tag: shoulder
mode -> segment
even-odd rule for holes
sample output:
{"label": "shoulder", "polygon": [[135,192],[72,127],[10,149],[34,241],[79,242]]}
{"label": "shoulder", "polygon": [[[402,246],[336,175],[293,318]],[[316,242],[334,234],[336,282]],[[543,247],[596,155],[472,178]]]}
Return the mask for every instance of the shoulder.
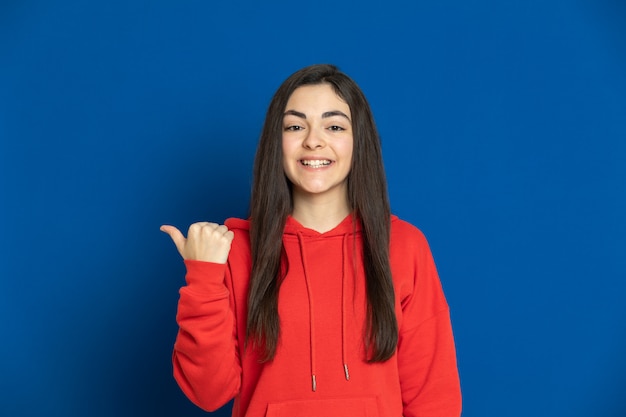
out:
{"label": "shoulder", "polygon": [[237,218],[229,218],[225,220],[224,224],[228,229],[234,233],[235,237],[244,238],[249,240],[250,230],[250,222],[251,221]]}
{"label": "shoulder", "polygon": [[411,223],[402,220],[394,216],[391,223],[391,232],[389,254],[391,266],[398,274],[398,278],[401,276],[413,276],[419,271],[423,271],[434,262],[430,247],[426,237],[422,231]]}
{"label": "shoulder", "polygon": [[229,230],[233,232],[234,236],[231,246],[230,259],[237,257],[239,261],[244,260],[246,264],[250,259],[250,222],[251,221],[237,218],[228,218],[224,223]]}
{"label": "shoulder", "polygon": [[410,249],[414,249],[417,247],[428,248],[427,240],[423,232],[418,228],[412,224],[393,215],[391,218],[391,242],[392,248],[398,245]]}
{"label": "shoulder", "polygon": [[445,299],[442,294],[442,290],[433,256],[426,238],[422,231],[410,223],[394,218],[392,220],[390,250],[389,256],[396,293],[404,309],[413,301],[412,305],[421,305],[422,312],[417,315],[421,317],[430,317],[445,307]]}

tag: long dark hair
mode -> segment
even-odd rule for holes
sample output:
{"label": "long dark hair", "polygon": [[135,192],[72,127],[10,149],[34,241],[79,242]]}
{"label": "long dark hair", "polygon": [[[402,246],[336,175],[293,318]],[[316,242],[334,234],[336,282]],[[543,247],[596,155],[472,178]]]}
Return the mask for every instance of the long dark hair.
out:
{"label": "long dark hair", "polygon": [[288,100],[296,88],[306,85],[330,84],[338,96],[348,104],[351,112],[354,145],[351,169],[347,179],[349,203],[356,219],[361,222],[363,234],[363,260],[366,279],[367,306],[367,319],[364,337],[369,362],[383,362],[394,354],[398,340],[398,328],[394,307],[394,292],[389,261],[390,209],[379,137],[369,104],[357,84],[333,65],[313,65],[295,72],[278,88],[269,105],[258,146],[254,164],[252,194],[250,203],[252,268],[248,299],[247,341],[260,350],[262,361],[271,360],[275,355],[280,332],[278,312],[278,295],[280,284],[285,273],[281,260],[283,253],[282,236],[287,217],[292,212],[293,204],[290,184],[283,171],[281,142],[284,113]]}

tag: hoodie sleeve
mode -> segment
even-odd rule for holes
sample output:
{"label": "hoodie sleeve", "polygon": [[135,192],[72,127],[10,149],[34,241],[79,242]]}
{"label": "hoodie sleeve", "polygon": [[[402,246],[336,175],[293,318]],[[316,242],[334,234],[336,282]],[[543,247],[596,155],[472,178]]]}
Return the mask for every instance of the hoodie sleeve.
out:
{"label": "hoodie sleeve", "polygon": [[237,342],[235,320],[230,292],[224,282],[229,282],[229,265],[187,260],[185,264],[187,269],[186,279],[187,285],[181,288],[176,319],[180,328],[174,345],[173,360],[174,376],[178,384],[187,397],[195,404],[206,411],[214,411],[228,402],[239,392],[241,381],[241,368]]}
{"label": "hoodie sleeve", "polygon": [[413,242],[405,246],[412,252],[412,256],[405,256],[405,259],[413,259],[412,265],[404,264],[404,275],[412,277],[412,283],[407,283],[410,291],[403,291],[401,302],[403,320],[400,327],[398,350],[398,367],[402,393],[404,417],[459,417],[461,413],[461,395],[454,343],[449,310],[428,244],[422,233],[417,230],[417,235],[408,240]]}

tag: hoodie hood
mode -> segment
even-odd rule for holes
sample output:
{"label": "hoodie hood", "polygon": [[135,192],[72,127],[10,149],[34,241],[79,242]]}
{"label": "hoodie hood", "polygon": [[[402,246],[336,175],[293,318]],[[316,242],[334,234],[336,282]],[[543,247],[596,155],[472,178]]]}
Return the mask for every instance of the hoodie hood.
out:
{"label": "hoodie hood", "polygon": [[[351,213],[341,222],[331,230],[322,233],[304,226],[296,220],[290,215],[287,218],[285,226],[284,235],[290,235],[295,236],[299,234],[306,237],[316,237],[314,238],[333,237],[348,234],[355,232],[360,232],[362,227],[360,222],[356,222],[354,227],[354,217]],[[225,221],[225,225],[230,229],[237,229],[246,231],[250,231],[251,219],[229,218]],[[392,220],[396,217],[392,216]]]}
{"label": "hoodie hood", "polygon": [[321,238],[343,236],[347,234],[351,234],[361,231],[361,222],[355,222],[355,216],[351,214],[343,218],[345,219],[332,229],[322,233],[304,226],[291,216],[288,216],[285,227],[284,235],[299,235],[308,238]]}
{"label": "hoodie hood", "polygon": [[[356,222],[356,227],[353,229],[354,218],[352,214],[350,214],[340,223],[334,228],[326,232],[322,233],[312,229],[307,228],[301,224],[290,215],[287,218],[284,233],[286,235],[296,235],[300,232],[303,236],[310,237],[330,237],[353,233],[354,231],[359,232],[363,229],[360,222]],[[225,221],[225,225],[230,229],[237,229],[247,231],[249,231],[251,222],[250,219],[229,218]],[[393,215],[391,217],[391,221],[394,222],[398,220],[397,216]]]}

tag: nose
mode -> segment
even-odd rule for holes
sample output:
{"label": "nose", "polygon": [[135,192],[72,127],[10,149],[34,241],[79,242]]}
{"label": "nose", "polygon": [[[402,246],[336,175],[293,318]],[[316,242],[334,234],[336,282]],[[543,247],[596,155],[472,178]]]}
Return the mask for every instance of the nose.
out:
{"label": "nose", "polygon": [[323,138],[323,135],[314,128],[310,128],[303,142],[303,147],[310,149],[317,149],[325,147],[325,142]]}

